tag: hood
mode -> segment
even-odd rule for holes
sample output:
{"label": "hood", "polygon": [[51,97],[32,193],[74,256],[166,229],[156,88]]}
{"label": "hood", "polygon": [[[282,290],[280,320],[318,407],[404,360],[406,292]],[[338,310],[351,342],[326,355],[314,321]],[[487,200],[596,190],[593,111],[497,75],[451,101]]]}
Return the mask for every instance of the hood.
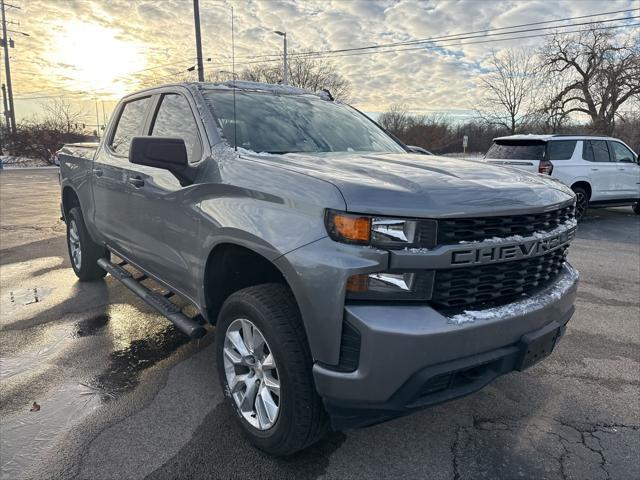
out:
{"label": "hood", "polygon": [[489,215],[527,213],[547,210],[573,199],[573,194],[570,189],[554,179],[516,169],[472,161],[416,154],[390,153],[329,153],[297,154],[281,155],[242,155],[249,158],[271,163],[330,182],[341,191],[349,212],[415,217],[472,216],[485,213]]}

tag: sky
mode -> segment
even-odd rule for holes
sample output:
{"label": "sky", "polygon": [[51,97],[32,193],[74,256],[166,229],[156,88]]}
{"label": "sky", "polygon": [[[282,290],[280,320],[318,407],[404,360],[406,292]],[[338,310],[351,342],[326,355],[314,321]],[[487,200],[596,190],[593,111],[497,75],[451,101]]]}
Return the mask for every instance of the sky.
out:
{"label": "sky", "polygon": [[[166,83],[195,74],[184,72],[196,62],[192,0],[6,0],[19,8],[7,8],[8,27],[15,46],[10,52],[17,121],[39,114],[43,102],[63,96],[84,113],[87,123],[102,123],[121,96],[149,85]],[[279,63],[283,40],[273,30],[287,31],[289,51],[324,51],[422,39],[640,7],[640,0],[378,0],[303,0],[200,0],[203,51],[206,72],[231,70],[231,6],[235,16],[236,69],[240,70],[251,62],[270,60]],[[423,48],[385,53],[334,56],[330,59],[336,70],[351,83],[350,103],[367,112],[382,112],[394,104],[404,104],[417,113],[443,112],[452,117],[470,115],[480,96],[480,80],[489,70],[488,60],[493,53],[515,48],[536,49],[544,43],[544,37],[462,45],[460,41],[440,41]],[[597,19],[617,19],[640,14],[628,12],[604,16]],[[638,26],[619,30],[640,35]],[[557,24],[590,21],[591,17]],[[638,23],[636,18],[625,23]]]}

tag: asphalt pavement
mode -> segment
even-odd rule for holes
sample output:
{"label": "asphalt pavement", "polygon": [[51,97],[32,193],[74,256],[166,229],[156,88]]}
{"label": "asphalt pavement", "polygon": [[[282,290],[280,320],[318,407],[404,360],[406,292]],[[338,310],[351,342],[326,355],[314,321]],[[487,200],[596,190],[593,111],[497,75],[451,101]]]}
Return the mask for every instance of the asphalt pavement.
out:
{"label": "asphalt pavement", "polygon": [[95,283],[77,283],[67,257],[64,225],[59,219],[59,191],[56,170],[0,171],[0,454],[2,479],[34,478],[131,479],[217,478],[340,479],[362,478],[487,479],[640,479],[640,219],[628,207],[590,211],[570,249],[570,262],[582,272],[577,308],[566,335],[551,357],[527,371],[504,376],[476,394],[370,428],[333,434],[312,448],[288,458],[271,458],[247,444],[234,424],[217,379],[213,348],[214,328],[202,340],[189,342],[167,322],[110,277]]}

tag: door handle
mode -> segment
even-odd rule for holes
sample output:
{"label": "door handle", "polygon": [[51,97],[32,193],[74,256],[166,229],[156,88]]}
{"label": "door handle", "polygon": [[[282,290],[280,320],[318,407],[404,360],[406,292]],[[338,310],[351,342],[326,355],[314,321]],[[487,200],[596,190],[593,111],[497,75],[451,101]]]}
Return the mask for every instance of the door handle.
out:
{"label": "door handle", "polygon": [[620,167],[617,169],[620,171],[624,171],[627,169]]}
{"label": "door handle", "polygon": [[93,171],[94,175],[97,177],[102,177],[104,172],[103,171],[102,169],[98,169],[94,168]]}
{"label": "door handle", "polygon": [[145,183],[143,179],[139,176],[133,176],[135,177],[130,177],[128,180],[130,184],[134,186],[136,188],[140,188],[145,185],[143,184]]}
{"label": "door handle", "polygon": [[592,171],[598,171],[598,168],[595,168],[593,167],[589,169]]}

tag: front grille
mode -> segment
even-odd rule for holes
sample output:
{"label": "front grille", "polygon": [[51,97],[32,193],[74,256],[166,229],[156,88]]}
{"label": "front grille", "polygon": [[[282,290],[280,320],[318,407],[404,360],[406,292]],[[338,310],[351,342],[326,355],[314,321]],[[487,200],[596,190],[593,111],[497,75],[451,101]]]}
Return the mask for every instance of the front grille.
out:
{"label": "front grille", "polygon": [[[526,236],[538,232],[552,230],[574,218],[574,206],[572,205],[560,209],[543,213],[505,216],[474,218],[440,219],[437,223],[437,245],[452,244],[463,242],[480,241],[494,237],[507,237],[517,235]],[[430,248],[425,244],[424,247]]]}
{"label": "front grille", "polygon": [[566,259],[567,246],[541,256],[501,263],[482,265],[465,268],[459,268],[436,270],[432,298],[431,302],[438,307],[447,308],[457,308],[483,304],[496,304],[504,302],[523,293],[527,293],[550,283],[559,273]]}

